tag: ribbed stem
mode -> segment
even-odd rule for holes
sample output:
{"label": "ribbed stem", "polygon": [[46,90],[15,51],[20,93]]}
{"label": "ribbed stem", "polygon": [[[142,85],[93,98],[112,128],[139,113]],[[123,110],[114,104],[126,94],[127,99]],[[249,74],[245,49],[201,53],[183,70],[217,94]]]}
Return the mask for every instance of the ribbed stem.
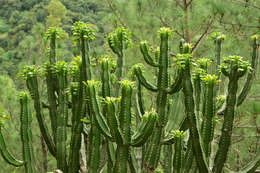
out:
{"label": "ribbed stem", "polygon": [[206,161],[202,148],[200,140],[199,130],[198,129],[197,122],[194,110],[194,104],[193,91],[193,87],[191,81],[190,68],[190,64],[187,64],[187,61],[186,64],[186,65],[183,78],[183,87],[184,99],[185,109],[186,115],[189,121],[190,136],[192,139],[193,150],[196,160],[196,162],[200,172],[206,173],[210,171],[206,163]]}
{"label": "ribbed stem", "polygon": [[183,172],[189,172],[192,167],[193,162],[195,162],[194,157],[192,145],[192,138],[190,137],[188,141],[187,149],[186,150],[184,160]]}
{"label": "ribbed stem", "polygon": [[183,148],[183,137],[175,137],[175,142],[174,146],[175,150],[173,162],[173,168],[175,173],[180,173],[182,172],[183,164],[184,155]]}
{"label": "ribbed stem", "polygon": [[32,133],[31,129],[32,115],[30,111],[29,110],[29,94],[25,93],[21,93],[20,96],[20,101],[21,109],[20,113],[21,129],[21,138],[23,146],[23,159],[25,163],[25,173],[35,173],[37,172],[35,166],[35,159],[32,142]]}
{"label": "ribbed stem", "polygon": [[24,163],[25,162],[15,159],[13,155],[8,151],[4,138],[2,134],[2,128],[0,124],[0,152],[4,160],[8,163],[16,167],[22,166]]}
{"label": "ribbed stem", "polygon": [[115,164],[113,169],[113,173],[127,173],[127,166],[129,155],[129,146],[125,145],[118,145],[116,151],[116,157]]}
{"label": "ribbed stem", "polygon": [[206,108],[205,115],[203,115],[203,119],[202,135],[204,150],[207,159],[208,158],[209,158],[211,152],[210,148],[211,146],[211,142],[213,139],[214,131],[213,122],[214,124],[213,120],[215,113],[215,98],[214,94],[215,88],[213,83],[209,83],[211,84],[207,84],[206,95],[205,100],[206,98]]}
{"label": "ribbed stem", "polygon": [[237,106],[240,106],[246,98],[251,88],[253,81],[253,80],[255,77],[256,71],[257,73],[258,57],[259,56],[258,54],[259,44],[256,38],[253,41],[252,51],[252,55],[251,62],[252,72],[250,73],[248,73],[246,81],[243,88],[238,97],[237,102]]}
{"label": "ribbed stem", "polygon": [[80,169],[80,155],[81,141],[82,139],[81,134],[83,129],[83,125],[81,121],[81,114],[78,114],[78,109],[79,99],[78,101],[79,95],[79,87],[78,83],[71,83],[71,87],[72,105],[72,124],[71,133],[72,133],[70,146],[69,159],[68,173],[75,173],[79,171]]}
{"label": "ribbed stem", "polygon": [[55,64],[56,62],[56,35],[53,35],[50,39],[50,62],[51,64]]}
{"label": "ribbed stem", "polygon": [[29,89],[30,93],[31,94],[34,101],[34,108],[36,112],[36,116],[40,129],[41,133],[50,152],[55,158],[56,156],[56,148],[54,143],[49,132],[47,127],[46,122],[43,115],[42,114],[41,102],[39,92],[38,81],[36,76],[34,76],[30,78],[27,78],[26,82],[27,84],[27,88]]}
{"label": "ribbed stem", "polygon": [[[111,95],[111,88],[109,67],[109,63],[108,59],[104,59],[101,64],[101,69],[102,69],[101,73],[102,87],[102,96],[103,98],[110,97]],[[107,160],[108,164],[107,163],[108,169],[108,170],[112,170],[113,168],[113,161],[115,160],[114,156],[115,150],[112,142],[107,139],[105,140],[106,142]],[[109,118],[107,113],[106,108],[107,105],[106,104],[103,108],[103,117],[104,115],[107,119]]]}
{"label": "ribbed stem", "polygon": [[59,106],[58,109],[59,113],[57,117],[57,145],[56,143],[57,151],[57,168],[63,171],[63,173],[66,173],[67,171],[67,165],[66,146],[66,141],[67,137],[66,130],[68,114],[68,94],[66,90],[67,88],[67,77],[66,72],[62,72],[64,71],[58,73],[58,82],[60,87],[58,99]]}
{"label": "ribbed stem", "polygon": [[149,142],[147,150],[145,155],[144,166],[145,171],[154,171],[156,168],[158,164],[160,156],[161,148],[161,143],[164,132],[164,127],[166,124],[167,103],[167,99],[168,77],[168,49],[169,29],[165,28],[162,28],[160,32],[161,43],[160,46],[159,68],[159,70],[157,82],[158,93],[156,103],[156,109],[159,116],[158,122],[154,131],[151,137],[151,141]]}
{"label": "ribbed stem", "polygon": [[51,67],[47,69],[46,81],[47,85],[47,92],[49,107],[49,114],[51,122],[52,133],[54,141],[55,145],[56,144],[56,140],[57,122],[57,101],[55,89],[53,86],[53,72],[52,67]]}
{"label": "ribbed stem", "polygon": [[172,173],[172,167],[173,157],[172,159],[173,150],[172,145],[164,145],[163,147],[164,161],[163,163],[164,173]]}
{"label": "ribbed stem", "polygon": [[216,173],[221,173],[222,171],[227,158],[228,153],[231,142],[232,130],[233,128],[234,114],[236,102],[236,95],[238,87],[238,78],[237,74],[234,73],[229,79],[228,90],[228,94],[226,104],[227,102],[226,110],[225,108],[224,115],[224,124],[223,122],[221,137],[219,143],[219,148],[216,155],[214,163],[213,172]]}

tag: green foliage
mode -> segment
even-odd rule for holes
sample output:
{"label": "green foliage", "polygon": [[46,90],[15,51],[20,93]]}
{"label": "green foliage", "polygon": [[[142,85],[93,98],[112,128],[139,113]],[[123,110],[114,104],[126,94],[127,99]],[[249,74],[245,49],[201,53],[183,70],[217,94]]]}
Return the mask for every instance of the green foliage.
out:
{"label": "green foliage", "polygon": [[45,35],[46,39],[60,39],[64,38],[65,33],[64,32],[61,28],[51,27],[49,27]]}
{"label": "green foliage", "polygon": [[65,18],[66,14],[66,7],[58,0],[51,0],[47,7],[46,7],[49,13],[49,14],[46,19],[46,26],[49,27],[57,27],[61,25],[61,20],[63,20]]}
{"label": "green foliage", "polygon": [[[58,167],[69,173],[79,171],[79,152],[82,143],[81,134],[84,134],[84,144],[87,149],[88,168],[90,172],[111,171],[114,164],[114,172],[140,172],[141,167],[146,172],[158,171],[171,172],[171,167],[178,169],[173,171],[189,172],[190,168],[195,170],[199,168],[201,172],[207,172],[208,166],[216,172],[220,172],[227,167],[238,170],[248,162],[258,149],[252,144],[258,141],[254,138],[247,139],[245,134],[255,134],[259,120],[253,116],[258,114],[257,107],[259,84],[255,77],[260,73],[256,68],[259,44],[257,38],[259,33],[257,16],[259,3],[248,1],[244,2],[207,0],[191,1],[187,5],[181,1],[156,1],[152,3],[148,0],[126,1],[103,1],[35,0],[13,1],[1,1],[0,11],[0,73],[11,75],[19,89],[24,89],[23,84],[14,77],[18,69],[22,69],[20,75],[24,79],[32,97],[34,110],[32,113],[39,123],[31,126],[35,136],[43,136],[43,144],[39,145],[39,138],[34,138],[31,143],[36,149],[37,158],[35,165],[43,172],[55,169],[55,159],[59,162]],[[0,92],[0,115],[10,117],[13,122],[4,124],[3,130],[8,150],[19,158],[19,147],[14,145],[18,130],[15,131],[17,125],[17,101],[14,97],[17,92],[12,81],[6,75],[1,75],[2,86]],[[146,63],[155,68],[146,68],[147,75],[144,75],[144,65],[134,65],[129,75],[137,81],[134,85],[130,82],[123,82],[121,86],[129,92],[123,93],[129,97],[131,88],[135,87],[131,94],[136,98],[125,100],[125,96],[113,98],[113,95],[119,96],[120,86],[118,82],[126,77],[124,71],[128,71],[134,63],[144,62],[139,58],[142,54]],[[87,87],[82,83],[93,79],[101,80],[102,90],[95,89],[96,103],[91,101]],[[170,132],[176,129],[189,131],[187,150],[183,150],[184,143],[175,141]],[[251,39],[253,49],[251,65],[241,57],[249,58],[248,38],[254,34]],[[56,28],[50,28],[43,41],[44,32],[48,26],[59,26],[68,33],[68,37]],[[257,158],[240,170],[256,169],[258,162]],[[107,54],[116,53],[117,63],[111,61],[112,57],[102,57],[106,48]],[[158,37],[151,36],[161,27],[158,33],[161,40],[160,46],[155,45]],[[98,120],[91,109],[92,103],[97,104]],[[38,146],[44,148],[44,140],[52,156],[40,150]],[[144,113],[147,107],[157,107],[154,113]],[[237,139],[244,133],[245,138],[241,146]],[[51,61],[42,68],[38,65],[44,63],[49,57]],[[247,123],[250,130],[238,130]],[[100,151],[106,154],[108,159],[100,158]],[[175,152],[180,159],[169,159]],[[10,172],[9,166],[3,165],[3,171]],[[104,34],[108,42],[103,50]],[[108,34],[106,33],[119,26],[124,26]],[[121,144],[115,151],[113,143]],[[97,71],[98,66],[92,66],[100,62],[101,69]],[[59,153],[58,160],[55,154],[58,145]],[[23,168],[17,168],[16,172],[25,172]],[[162,145],[166,145],[164,152],[160,153]],[[72,63],[68,63],[74,56],[78,56]],[[223,75],[216,71],[219,65]],[[246,75],[246,81],[238,79]],[[167,38],[174,33],[175,39]],[[225,116],[216,115],[217,110]],[[127,105],[130,111],[123,112]],[[22,68],[26,64],[36,65]],[[237,91],[241,85],[241,92],[237,95]],[[213,157],[217,152],[216,164]],[[224,136],[232,132],[234,136]],[[217,143],[221,149],[215,150]],[[48,47],[47,39],[52,40]],[[230,53],[242,56],[229,56]],[[74,23],[72,34],[70,26]],[[144,39],[149,41],[136,43]],[[198,57],[209,57],[212,59],[198,58]],[[58,131],[55,123],[58,119]],[[131,146],[143,146],[135,149]],[[94,46],[89,47],[89,40]],[[215,52],[212,43],[213,39],[215,46]],[[229,78],[228,84],[224,76]],[[151,130],[155,122],[155,130]],[[71,35],[75,36],[73,43]],[[229,86],[226,92],[224,86]],[[127,114],[127,119],[121,118]],[[142,90],[142,86],[149,90]],[[248,150],[247,143],[251,144]],[[79,20],[89,23],[77,22]],[[170,25],[174,30],[168,29]],[[256,128],[251,130],[253,124]],[[113,74],[116,70],[117,77]],[[182,40],[178,47],[178,41]],[[175,142],[176,147],[171,146]],[[221,59],[222,55],[227,58]],[[234,147],[230,148],[231,142]],[[52,131],[48,132],[49,127]]]}
{"label": "green foliage", "polygon": [[222,73],[226,76],[230,76],[232,72],[231,70],[234,70],[238,72],[239,73],[238,75],[242,77],[248,70],[250,71],[252,69],[250,63],[246,62],[248,61],[242,61],[243,57],[239,56],[230,56],[228,57],[224,57],[223,60],[223,64],[221,64],[220,69]]}
{"label": "green foliage", "polygon": [[95,35],[94,30],[90,27],[91,26],[82,22],[78,22],[74,23],[74,24],[72,28],[73,32],[73,36],[75,40],[80,40],[82,38],[86,40],[93,40],[95,39]]}
{"label": "green foliage", "polygon": [[131,35],[131,31],[130,33],[127,28],[121,27],[122,28],[118,28],[113,32],[109,34],[108,33],[107,40],[108,38],[108,43],[110,47],[113,51],[116,54],[120,54],[120,52],[122,49],[126,49],[132,45]]}

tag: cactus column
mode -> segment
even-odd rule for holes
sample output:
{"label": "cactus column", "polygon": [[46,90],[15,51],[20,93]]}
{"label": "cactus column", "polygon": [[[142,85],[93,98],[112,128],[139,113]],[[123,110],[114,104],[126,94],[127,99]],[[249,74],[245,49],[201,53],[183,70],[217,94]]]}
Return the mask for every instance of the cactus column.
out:
{"label": "cactus column", "polygon": [[24,162],[16,159],[14,157],[8,150],[3,136],[2,131],[2,125],[0,121],[0,152],[3,158],[7,163],[12,165],[16,167],[20,167],[20,166],[24,165]]}
{"label": "cactus column", "polygon": [[251,37],[252,45],[252,56],[251,60],[252,72],[247,75],[246,83],[245,84],[243,88],[238,97],[237,103],[237,107],[241,105],[246,98],[251,88],[253,81],[254,78],[257,71],[258,60],[259,52],[259,44],[258,39],[259,35],[255,35]]}
{"label": "cactus column", "polygon": [[205,102],[205,109],[203,117],[202,129],[202,133],[203,145],[206,158],[208,159],[210,155],[211,151],[211,141],[213,140],[214,134],[214,127],[213,122],[216,111],[216,97],[214,92],[216,88],[217,83],[219,82],[217,79],[218,77],[214,75],[206,75],[201,79],[205,82],[206,86]]}
{"label": "cactus column", "polygon": [[21,109],[20,113],[21,131],[21,138],[23,146],[23,159],[25,163],[25,173],[35,173],[37,172],[35,166],[35,159],[32,142],[32,133],[31,129],[32,115],[29,109],[29,94],[24,92],[21,92],[20,95],[20,101]]}
{"label": "cactus column", "polygon": [[57,120],[57,99],[56,95],[59,87],[57,83],[57,77],[54,71],[54,66],[56,62],[56,40],[58,39],[62,39],[64,36],[64,32],[62,29],[53,27],[50,27],[46,33],[46,35],[45,37],[50,40],[50,52],[48,52],[49,61],[50,62],[45,64],[46,75],[47,91],[49,106],[49,115],[50,115],[52,131],[54,139],[54,143],[56,144],[56,140]]}
{"label": "cactus column", "polygon": [[235,112],[236,100],[237,100],[238,80],[250,69],[250,65],[249,63],[242,60],[242,57],[238,56],[230,56],[226,58],[223,58],[223,63],[221,66],[221,72],[226,76],[229,78],[228,91],[227,99],[226,103],[226,107],[224,111],[224,122],[222,127],[222,131],[219,143],[219,147],[215,158],[213,170],[214,173],[221,173],[223,169],[224,165],[226,161],[230,145],[231,145],[231,139]]}
{"label": "cactus column", "polygon": [[[130,45],[131,47],[132,42],[130,38],[131,38],[131,33],[126,28],[122,27],[118,28],[113,32],[108,35],[108,38],[107,36],[109,46],[112,50],[117,56],[117,67],[116,76],[118,81],[121,81],[125,73],[125,67],[124,52]],[[120,86],[118,83],[116,86],[116,96],[120,95],[119,94]]]}
{"label": "cactus column", "polygon": [[[42,135],[48,148],[48,149],[53,156],[56,157],[56,147],[51,136],[47,127],[46,122],[44,116],[42,112],[41,99],[39,92],[39,88],[37,76],[39,72],[38,69],[39,71],[38,67],[34,66],[25,66],[21,72],[23,76],[24,79],[25,77],[27,87],[34,102],[34,108],[36,112],[36,116],[40,129]],[[56,131],[55,129],[55,133],[56,135]],[[54,137],[55,139],[57,138],[55,137]]]}
{"label": "cactus column", "polygon": [[135,66],[135,73],[138,79],[143,86],[150,91],[157,92],[156,110],[159,116],[158,124],[157,122],[156,127],[155,131],[154,131],[149,144],[146,151],[144,161],[144,172],[151,172],[155,170],[158,164],[160,156],[161,148],[161,142],[164,135],[163,131],[167,121],[166,122],[167,102],[167,98],[168,94],[172,94],[179,91],[181,88],[181,80],[178,74],[177,79],[169,88],[168,83],[168,66],[169,68],[168,61],[169,63],[168,56],[168,52],[169,46],[168,48],[169,37],[173,31],[168,28],[161,28],[159,31],[161,41],[160,48],[160,53],[158,62],[157,64],[149,54],[148,50],[149,50],[147,42],[143,42],[140,44],[140,48],[146,62],[150,65],[154,67],[159,68],[157,82],[157,87],[154,86],[146,80],[142,74],[142,70],[139,64]]}
{"label": "cactus column", "polygon": [[[198,126],[197,122],[197,118],[195,114],[195,110],[193,94],[193,88],[191,80],[191,76],[190,71],[192,63],[192,58],[190,54],[179,54],[177,58],[178,63],[183,70],[183,87],[184,99],[185,111],[187,118],[189,122],[190,138],[191,136],[193,152],[196,160],[197,166],[198,167],[200,172],[206,173],[210,171],[206,163],[205,155],[204,155],[202,147],[202,143],[200,139],[199,131],[197,127]],[[191,52],[189,51],[184,51],[187,52]]]}
{"label": "cactus column", "polygon": [[[79,42],[80,49],[81,53],[81,60],[78,60],[77,67],[79,71],[79,79],[76,81],[79,82],[77,88],[75,84],[71,89],[73,93],[72,97],[77,102],[72,104],[74,112],[73,115],[72,133],[72,137],[70,154],[69,169],[69,173],[74,173],[79,171],[79,155],[81,143],[81,133],[83,129],[83,125],[81,119],[85,116],[86,110],[92,120],[91,114],[89,112],[88,107],[86,107],[86,101],[85,99],[87,95],[86,89],[84,85],[83,86],[83,81],[87,82],[86,81],[91,79],[91,73],[89,53],[89,41],[95,39],[95,34],[89,25],[82,22],[76,22],[72,28],[74,40]],[[90,138],[90,145],[92,146],[94,138],[98,138],[94,141],[100,141],[100,134],[96,132],[97,129],[92,122]],[[98,165],[94,168],[96,171],[99,163],[99,155],[100,154],[94,154],[92,158],[93,151],[89,151],[90,159],[95,161],[95,163],[88,163],[93,173],[93,164]],[[98,146],[92,147],[90,148],[92,149],[96,148],[99,153],[99,143]],[[93,130],[97,133],[92,134]]]}
{"label": "cactus column", "polygon": [[98,84],[94,81],[88,81],[86,84],[88,92],[90,95],[90,104],[91,112],[94,114],[95,120],[99,128],[102,132],[109,140],[117,143],[116,158],[115,163],[113,167],[113,173],[127,173],[127,164],[130,157],[130,146],[141,146],[145,143],[152,132],[157,119],[157,114],[153,111],[147,114],[142,120],[135,134],[131,137],[131,99],[133,83],[129,81],[125,81],[121,82],[121,88],[120,110],[117,116],[115,107],[116,109],[115,102],[119,99],[108,97],[105,100],[105,105],[106,111],[108,115],[106,120],[102,114],[99,107],[99,102],[97,101],[96,90]]}
{"label": "cactus column", "polygon": [[59,108],[58,106],[57,125],[56,137],[57,141],[56,142],[57,152],[56,156],[57,160],[57,168],[63,171],[63,173],[67,173],[67,165],[66,146],[66,142],[67,136],[66,129],[68,118],[68,99],[67,84],[68,86],[67,78],[68,68],[66,63],[62,61],[56,64],[56,71],[59,87],[58,94],[58,100]]}

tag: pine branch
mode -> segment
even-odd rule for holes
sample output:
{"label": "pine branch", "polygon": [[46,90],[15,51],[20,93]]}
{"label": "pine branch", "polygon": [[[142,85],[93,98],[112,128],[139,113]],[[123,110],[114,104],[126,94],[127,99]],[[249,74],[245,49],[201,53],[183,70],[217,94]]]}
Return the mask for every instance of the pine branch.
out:
{"label": "pine branch", "polygon": [[180,6],[184,11],[184,7],[179,0],[175,0],[177,5]]}
{"label": "pine branch", "polygon": [[214,21],[216,14],[214,14],[214,15],[209,23],[207,27],[200,37],[195,44],[192,50],[192,53],[195,53],[197,49],[200,45],[206,36],[207,36],[208,32],[210,29],[212,25],[215,20]]}
{"label": "pine branch", "polygon": [[233,0],[234,3],[240,4],[246,7],[250,7],[260,10],[260,7],[257,6],[249,3],[248,2],[244,2],[239,0]]}

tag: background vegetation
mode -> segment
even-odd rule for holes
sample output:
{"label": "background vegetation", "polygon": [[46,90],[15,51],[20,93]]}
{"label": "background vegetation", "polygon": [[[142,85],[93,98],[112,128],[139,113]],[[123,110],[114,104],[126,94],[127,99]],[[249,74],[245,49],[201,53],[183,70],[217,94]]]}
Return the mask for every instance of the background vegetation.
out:
{"label": "background vegetation", "polygon": [[[61,27],[68,33],[64,42],[58,42],[58,52],[57,57],[66,61],[70,61],[77,52],[72,40],[71,25],[77,21],[81,21],[92,24],[98,33],[91,54],[93,63],[95,63],[99,57],[108,51],[104,38],[107,34],[115,28],[121,26],[127,27],[132,33],[133,40],[137,43],[142,40],[147,40],[154,45],[157,38],[153,35],[160,27],[165,26],[173,28],[175,32],[173,38],[170,43],[172,50],[171,54],[173,55],[177,52],[179,40],[183,38],[194,45],[193,52],[196,57],[206,57],[214,60],[214,56],[213,41],[207,38],[211,33],[216,31],[221,32],[227,36],[226,40],[223,44],[223,51],[222,56],[235,55],[240,55],[246,58],[250,57],[251,48],[249,42],[250,37],[254,34],[260,33],[260,0],[195,0],[130,0],[37,0],[0,0],[0,115],[7,115],[10,120],[6,120],[4,134],[12,152],[21,159],[21,148],[19,132],[19,106],[17,98],[17,92],[25,88],[24,83],[17,79],[17,74],[19,69],[26,64],[41,64],[48,59],[45,54],[47,43],[44,34],[49,26],[55,26]],[[245,103],[237,110],[234,131],[233,145],[229,157],[228,166],[234,170],[239,168],[252,159],[260,145],[260,82],[259,77],[260,73],[259,68],[252,89]],[[44,144],[41,143],[41,136],[34,118],[34,141],[37,159],[37,167],[43,170],[44,157],[42,157],[42,151]],[[137,47],[134,43],[132,47],[127,53],[126,62],[127,68],[138,62],[142,62],[141,54]],[[0,162],[1,172],[23,172],[22,168],[15,168],[5,164],[0,156]],[[50,171],[54,168],[55,164],[51,157],[47,157]],[[149,79],[154,77],[150,74]]]}

